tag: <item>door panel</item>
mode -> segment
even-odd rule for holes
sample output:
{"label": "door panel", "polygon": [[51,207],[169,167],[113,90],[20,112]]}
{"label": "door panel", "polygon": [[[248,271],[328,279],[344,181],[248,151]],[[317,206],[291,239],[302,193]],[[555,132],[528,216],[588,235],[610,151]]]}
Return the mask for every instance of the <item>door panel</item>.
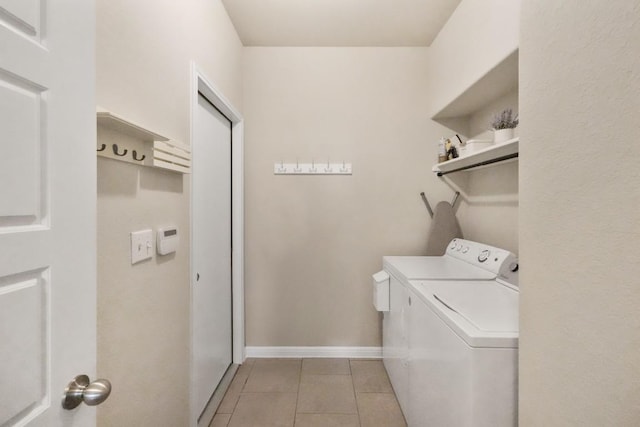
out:
{"label": "door panel", "polygon": [[20,322],[0,322],[0,335],[2,342],[0,349],[0,377],[3,383],[12,385],[13,391],[11,400],[3,397],[0,401],[0,412],[3,422],[29,412],[39,407],[47,396],[47,383],[48,335],[46,327],[48,323],[48,303],[47,280],[48,270],[40,270],[0,278],[0,311],[3,319],[20,319]]}
{"label": "door panel", "polygon": [[69,426],[95,426],[95,409],[84,406],[74,411],[63,411],[59,400],[66,385],[77,374],[95,375],[95,218],[96,212],[95,135],[94,2],[89,0],[0,0],[0,425]]}
{"label": "door panel", "polygon": [[203,410],[232,360],[231,263],[231,123],[203,97],[199,96],[195,119],[192,175],[193,179],[193,266],[196,277],[193,282],[194,356],[194,376],[196,391],[196,404],[200,414]]}
{"label": "door panel", "polygon": [[47,182],[41,182],[40,171],[42,167],[41,154],[45,146],[42,136],[40,112],[42,108],[41,95],[44,89],[32,82],[21,81],[5,72],[0,74],[0,129],[2,129],[2,139],[8,142],[3,145],[3,154],[0,158],[0,198],[3,202],[0,206],[0,226],[39,224],[43,217],[41,209],[42,190],[41,185]]}
{"label": "door panel", "polygon": [[5,22],[9,26],[13,27],[17,31],[27,36],[39,39],[40,35],[40,19],[41,1],[37,0],[0,0],[0,20]]}

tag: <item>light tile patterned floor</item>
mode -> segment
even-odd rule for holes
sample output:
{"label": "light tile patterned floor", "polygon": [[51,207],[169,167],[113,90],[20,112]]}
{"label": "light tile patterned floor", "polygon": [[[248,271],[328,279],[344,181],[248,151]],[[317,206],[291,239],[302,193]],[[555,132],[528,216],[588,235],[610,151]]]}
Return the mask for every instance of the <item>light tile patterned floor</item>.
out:
{"label": "light tile patterned floor", "polygon": [[381,360],[345,359],[320,359],[247,359],[237,372],[209,427],[407,427]]}

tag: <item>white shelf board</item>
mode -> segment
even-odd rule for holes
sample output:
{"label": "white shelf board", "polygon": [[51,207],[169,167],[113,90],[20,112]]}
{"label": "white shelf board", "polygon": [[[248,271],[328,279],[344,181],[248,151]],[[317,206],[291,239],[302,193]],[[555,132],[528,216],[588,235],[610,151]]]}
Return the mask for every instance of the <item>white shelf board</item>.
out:
{"label": "white shelf board", "polygon": [[434,114],[432,119],[448,127],[464,134],[468,125],[468,116],[494,101],[518,88],[518,50],[515,50],[465,90],[453,100]]}
{"label": "white shelf board", "polygon": [[100,125],[112,128],[120,132],[144,141],[167,141],[170,139],[158,134],[113,113],[98,107],[97,110],[97,123]]}
{"label": "white shelf board", "polygon": [[[434,165],[432,171],[440,176],[449,173],[457,171],[461,169],[466,170],[470,170],[474,168],[486,166],[486,163],[493,164],[497,163],[498,161],[503,162],[514,158],[518,155],[519,149],[519,138],[515,138],[502,143],[493,145],[473,153],[467,156],[454,159]],[[501,159],[510,157],[510,159],[498,160]]]}

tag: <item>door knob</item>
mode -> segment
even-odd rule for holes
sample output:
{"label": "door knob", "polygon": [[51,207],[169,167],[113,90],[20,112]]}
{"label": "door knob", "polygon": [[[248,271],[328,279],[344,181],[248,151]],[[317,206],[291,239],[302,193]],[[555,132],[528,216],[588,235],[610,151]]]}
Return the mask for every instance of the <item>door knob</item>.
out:
{"label": "door knob", "polygon": [[65,389],[62,401],[62,408],[69,410],[74,409],[83,402],[90,406],[95,406],[105,401],[111,393],[111,383],[105,379],[99,379],[91,383],[87,375],[78,375],[69,383]]}

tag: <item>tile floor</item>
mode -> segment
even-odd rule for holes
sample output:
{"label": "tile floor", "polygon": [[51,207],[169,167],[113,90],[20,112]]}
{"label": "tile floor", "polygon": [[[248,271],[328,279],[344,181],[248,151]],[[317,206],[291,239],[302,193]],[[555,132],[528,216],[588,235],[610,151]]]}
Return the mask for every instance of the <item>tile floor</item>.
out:
{"label": "tile floor", "polygon": [[272,426],[295,427],[407,427],[381,360],[347,359],[248,359],[238,370],[209,427],[268,427]]}

